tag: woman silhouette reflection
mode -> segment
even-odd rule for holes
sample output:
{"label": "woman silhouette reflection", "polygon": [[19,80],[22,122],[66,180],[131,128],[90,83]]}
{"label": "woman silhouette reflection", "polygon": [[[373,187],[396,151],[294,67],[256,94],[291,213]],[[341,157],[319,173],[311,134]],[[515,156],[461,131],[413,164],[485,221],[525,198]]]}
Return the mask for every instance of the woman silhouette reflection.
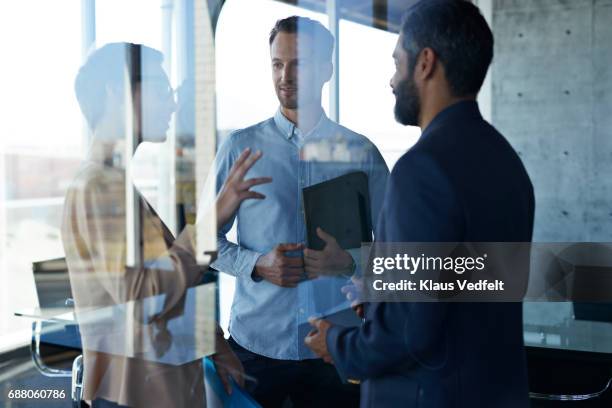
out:
{"label": "woman silhouette reflection", "polygon": [[[200,359],[177,367],[136,357],[142,352],[142,339],[150,335],[153,325],[164,325],[180,305],[188,288],[199,283],[202,276],[194,257],[193,226],[188,226],[175,238],[143,196],[129,183],[139,208],[142,261],[141,267],[126,268],[126,174],[122,157],[126,137],[132,137],[126,130],[126,124],[138,135],[138,142],[164,142],[176,104],[172,89],[162,66],[162,54],[146,46],[124,43],[107,44],[92,53],[77,74],[75,89],[80,108],[87,121],[92,137],[88,154],[67,193],[64,211],[62,234],[78,318],[87,309],[117,305],[161,294],[165,295],[162,311],[155,316],[155,321],[124,316],[107,326],[80,321],[84,360],[83,398],[95,406],[163,407],[204,406],[203,370]],[[272,181],[268,178],[245,179],[246,173],[261,156],[260,152],[253,153],[247,149],[240,155],[216,201],[217,225],[224,225],[244,200],[265,198],[249,188]],[[240,362],[226,343],[221,330],[216,327],[216,354],[212,356],[227,391],[231,391],[229,375],[241,386],[244,382],[244,371]],[[109,348],[101,344],[116,330],[123,330],[125,341],[134,349],[132,354],[100,352]]]}

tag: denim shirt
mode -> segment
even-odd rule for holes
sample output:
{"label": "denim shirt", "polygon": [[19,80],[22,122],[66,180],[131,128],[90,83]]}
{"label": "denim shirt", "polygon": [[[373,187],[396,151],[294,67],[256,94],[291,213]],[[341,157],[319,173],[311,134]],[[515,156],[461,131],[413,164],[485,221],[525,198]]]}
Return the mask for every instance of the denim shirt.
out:
{"label": "denim shirt", "polygon": [[[231,133],[219,149],[216,160],[216,192],[220,190],[234,162],[243,150],[248,147],[253,151],[261,150],[264,156],[251,168],[246,178],[269,176],[274,180],[270,183],[252,188],[266,196],[265,200],[248,200],[242,203],[235,217],[218,230],[218,257],[211,267],[236,277],[236,287],[230,317],[230,333],[238,344],[257,354],[277,359],[299,360],[316,357],[303,343],[309,328],[307,318],[348,303],[339,289],[347,283],[347,277],[326,277],[300,282],[296,288],[284,288],[264,280],[255,282],[251,276],[258,258],[281,243],[305,243],[306,233],[301,195],[303,188],[355,171],[363,171],[368,175],[372,218],[372,225],[376,225],[389,171],[377,148],[367,138],[330,121],[323,112],[317,125],[305,135],[278,110],[274,117],[250,127]],[[237,244],[228,241],[226,236],[237,218]],[[359,265],[359,249],[350,249],[351,256]],[[302,256],[298,253],[287,256]]]}

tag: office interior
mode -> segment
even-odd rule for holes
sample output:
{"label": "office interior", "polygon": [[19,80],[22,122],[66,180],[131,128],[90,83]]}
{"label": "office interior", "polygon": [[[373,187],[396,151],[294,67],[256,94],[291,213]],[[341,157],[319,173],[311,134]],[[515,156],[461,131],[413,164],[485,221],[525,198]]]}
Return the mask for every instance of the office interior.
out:
{"label": "office interior", "polygon": [[[60,230],[64,197],[91,140],[72,91],[75,74],[92,49],[117,40],[145,44],[162,51],[164,69],[183,106],[170,123],[166,142],[141,146],[130,161],[133,182],[174,234],[196,221],[201,197],[218,148],[231,132],[274,115],[277,105],[269,75],[268,32],[276,20],[290,15],[307,16],[322,23],[335,35],[334,74],[324,89],[323,107],[329,118],[368,137],[378,147],[389,169],[420,136],[419,128],[399,126],[392,115],[394,101],[388,83],[394,69],[391,54],[398,34],[402,12],[413,2],[409,0],[29,0],[2,4],[0,16],[0,35],[3,52],[3,134],[0,147],[0,405],[10,407],[52,407],[81,406],[79,394],[81,344],[70,316],[73,306]],[[533,242],[580,243],[612,242],[612,76],[609,65],[612,60],[612,0],[474,0],[491,27],[495,38],[495,57],[477,101],[484,118],[500,130],[518,153],[533,182],[537,201]],[[523,307],[524,337],[528,360],[530,401],[533,407],[612,407],[612,305],[602,304],[578,314],[573,302],[526,302]],[[216,319],[227,332],[235,278],[210,270],[192,302],[206,304],[207,324]],[[216,246],[213,215],[197,226],[198,263],[204,270],[215,256]],[[17,389],[62,390],[64,399],[8,399],[8,391]],[[49,336],[48,327],[60,320],[61,333]],[[202,352],[212,351],[210,336]]]}

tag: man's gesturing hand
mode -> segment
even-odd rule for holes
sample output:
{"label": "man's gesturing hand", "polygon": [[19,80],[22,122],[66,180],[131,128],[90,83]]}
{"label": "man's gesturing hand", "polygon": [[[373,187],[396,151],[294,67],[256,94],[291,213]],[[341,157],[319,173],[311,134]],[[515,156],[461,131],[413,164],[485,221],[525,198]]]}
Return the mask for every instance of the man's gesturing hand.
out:
{"label": "man's gesturing hand", "polygon": [[323,250],[319,251],[311,249],[304,249],[304,268],[308,278],[313,279],[322,275],[336,275],[342,273],[350,273],[353,260],[350,254],[341,248],[335,238],[320,228],[317,228],[317,234],[326,244]]}
{"label": "man's gesturing hand", "polygon": [[261,177],[245,180],[245,176],[251,168],[262,156],[261,150],[251,155],[251,149],[247,148],[241,154],[233,165],[217,198],[216,204],[217,216],[217,222],[219,226],[223,225],[228,222],[238,209],[241,203],[247,199],[265,199],[264,194],[249,190],[253,187],[262,184],[268,183],[273,180],[269,177]]}
{"label": "man's gesturing hand", "polygon": [[279,244],[268,253],[262,256],[257,260],[253,276],[262,278],[276,285],[283,287],[295,287],[304,276],[304,263],[302,257],[287,257],[284,252],[293,251],[297,251],[303,249],[303,244]]}

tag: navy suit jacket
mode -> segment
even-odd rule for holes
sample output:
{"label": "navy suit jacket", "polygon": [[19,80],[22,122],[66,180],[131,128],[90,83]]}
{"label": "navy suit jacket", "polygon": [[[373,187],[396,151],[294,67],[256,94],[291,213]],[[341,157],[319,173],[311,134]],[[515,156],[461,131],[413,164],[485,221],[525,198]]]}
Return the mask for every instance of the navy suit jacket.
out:
{"label": "navy suit jacket", "polygon": [[[522,305],[518,303],[372,303],[367,305],[365,323],[359,328],[332,327],[328,332],[327,345],[341,378],[361,380],[361,407],[496,407],[519,408],[528,406],[528,392],[522,321]],[[396,164],[391,174],[379,220],[376,239],[383,242],[531,242],[535,205],[532,184],[517,154],[501,134],[482,118],[476,102],[464,101],[455,104],[440,112],[425,130],[419,140]]]}

